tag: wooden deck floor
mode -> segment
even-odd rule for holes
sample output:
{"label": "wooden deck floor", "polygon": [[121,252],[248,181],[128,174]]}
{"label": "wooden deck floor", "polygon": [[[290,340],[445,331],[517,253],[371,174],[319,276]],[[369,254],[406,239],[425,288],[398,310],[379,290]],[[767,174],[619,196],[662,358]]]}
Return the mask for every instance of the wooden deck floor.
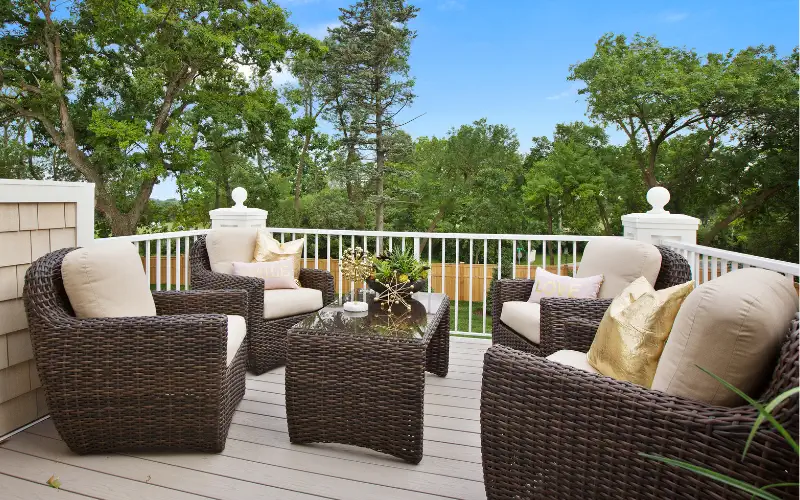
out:
{"label": "wooden deck floor", "polygon": [[[171,453],[141,453],[83,456],[72,453],[60,439],[51,422],[47,420],[0,444],[0,499],[92,498],[144,500],[206,498],[238,500],[257,499],[335,498],[340,499],[425,499],[438,498],[483,499],[485,495],[482,479],[479,425],[480,386],[483,355],[490,342],[453,338],[451,344],[450,373],[443,379],[429,374],[426,382],[424,457],[419,465],[411,465],[379,453],[341,445],[292,445],[289,441],[285,417],[284,370],[280,368],[259,376],[248,375],[247,392],[234,417],[223,454]],[[62,486],[59,492],[44,484],[53,475],[59,476]]]}

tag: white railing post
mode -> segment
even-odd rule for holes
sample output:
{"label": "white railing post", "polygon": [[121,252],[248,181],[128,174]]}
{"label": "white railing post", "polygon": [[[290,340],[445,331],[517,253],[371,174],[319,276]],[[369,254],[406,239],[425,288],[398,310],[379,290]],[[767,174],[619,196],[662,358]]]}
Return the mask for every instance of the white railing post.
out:
{"label": "white railing post", "polygon": [[670,199],[670,195],[668,190],[662,187],[654,187],[647,192],[647,200],[653,208],[646,213],[638,213],[623,215],[622,220],[624,231],[624,237],[655,244],[659,244],[663,241],[668,240],[678,241],[691,244],[696,244],[696,238],[700,220],[691,216],[679,214],[673,214],[663,209]]}

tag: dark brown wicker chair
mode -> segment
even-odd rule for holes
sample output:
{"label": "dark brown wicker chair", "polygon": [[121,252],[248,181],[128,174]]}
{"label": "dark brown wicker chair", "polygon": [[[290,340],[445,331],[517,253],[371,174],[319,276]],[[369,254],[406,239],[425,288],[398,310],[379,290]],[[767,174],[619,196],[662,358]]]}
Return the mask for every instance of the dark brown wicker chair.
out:
{"label": "dark brown wicker chair", "polygon": [[158,316],[79,319],[75,317],[63,286],[60,266],[65,255],[73,249],[62,249],[46,255],[35,261],[26,273],[24,299],[37,369],[43,385],[50,414],[59,433],[71,450],[81,454],[125,450],[187,450],[222,452],[235,408],[245,393],[246,340],[230,364],[226,366],[227,332],[227,315],[246,316],[247,294],[239,290],[222,291],[152,292]]}
{"label": "dark brown wicker chair", "polygon": [[[540,344],[534,344],[500,321],[503,303],[510,301],[528,301],[535,281],[531,279],[501,279],[496,282],[492,305],[492,342],[526,352],[545,357],[559,350],[565,349],[563,329],[567,321],[577,323],[591,330],[593,337],[605,312],[613,299],[584,299],[553,297],[541,299],[540,334]],[[664,246],[656,246],[662,256],[661,268],[654,288],[659,290],[692,280],[689,264],[681,255]]]}
{"label": "dark brown wicker chair", "polygon": [[[481,406],[482,452],[485,485],[488,499],[523,498],[633,498],[672,499],[699,498],[720,499],[749,497],[716,481],[643,457],[639,453],[658,454],[708,468],[760,487],[772,483],[797,482],[799,457],[768,423],[761,427],[746,457],[742,460],[744,444],[758,412],[749,406],[731,408],[712,406],[586,372],[503,346],[492,346],[485,356]],[[760,398],[762,402],[798,385],[798,321],[793,321],[768,387]],[[773,413],[797,441],[798,434],[798,398],[794,395]],[[564,348],[584,351],[591,342],[585,331],[575,336],[568,328]],[[798,499],[798,488],[769,490],[782,497]]]}
{"label": "dark brown wicker chair", "polygon": [[[308,315],[304,314],[275,319],[267,319],[263,318],[264,304],[264,284],[263,279],[218,273],[211,270],[206,244],[206,237],[201,235],[192,246],[190,254],[191,284],[192,289],[211,290],[242,289],[248,292],[248,312],[246,316],[248,333],[248,369],[256,374],[260,374],[285,363],[286,355],[288,329]],[[309,269],[301,269],[299,279],[303,287],[320,290],[323,295],[323,302],[326,306],[334,300],[334,282],[331,273],[323,270]]]}

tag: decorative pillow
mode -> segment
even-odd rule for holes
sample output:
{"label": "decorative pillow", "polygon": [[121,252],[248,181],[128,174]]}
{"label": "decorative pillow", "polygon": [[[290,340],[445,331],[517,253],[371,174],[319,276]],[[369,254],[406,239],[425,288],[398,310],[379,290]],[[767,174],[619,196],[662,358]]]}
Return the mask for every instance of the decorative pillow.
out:
{"label": "decorative pillow", "polygon": [[97,242],[89,246],[77,249],[65,255],[61,267],[61,272],[65,291],[77,318],[119,317],[156,316],[156,308],[140,256],[135,246],[128,242]]}
{"label": "decorative pillow", "polygon": [[301,259],[304,242],[304,239],[299,239],[283,243],[281,243],[273,238],[268,230],[263,228],[259,228],[256,239],[256,243],[253,258],[253,262],[267,262],[276,261],[282,259],[293,259],[294,263],[294,275],[295,279],[299,278],[300,269],[302,268]]}
{"label": "decorative pillow", "polygon": [[601,373],[619,380],[625,380],[649,388],[652,383],[662,353],[676,316],[685,299],[695,287],[693,281],[656,291],[645,277],[640,277],[623,290],[621,294],[612,301],[611,305],[606,311],[587,355],[588,362]]}
{"label": "decorative pillow", "polygon": [[652,388],[669,394],[706,402],[713,405],[734,406],[744,404],[743,400],[697,367],[702,367],[753,397],[758,397],[774,370],[776,360],[793,318],[798,310],[798,296],[791,279],[775,272],[753,268],[731,272],[702,284],[687,299],[679,311],[653,380]]}
{"label": "decorative pillow", "polygon": [[299,288],[294,278],[293,259],[282,259],[277,261],[248,263],[242,262],[233,262],[233,274],[236,275],[260,278],[264,280],[264,290],[281,289],[294,289]]}
{"label": "decorative pillow", "polygon": [[551,273],[542,268],[537,267],[535,274],[535,282],[528,302],[539,303],[541,298],[546,297],[594,298],[597,298],[603,279],[603,275],[599,275],[585,278],[576,278],[558,275]]}

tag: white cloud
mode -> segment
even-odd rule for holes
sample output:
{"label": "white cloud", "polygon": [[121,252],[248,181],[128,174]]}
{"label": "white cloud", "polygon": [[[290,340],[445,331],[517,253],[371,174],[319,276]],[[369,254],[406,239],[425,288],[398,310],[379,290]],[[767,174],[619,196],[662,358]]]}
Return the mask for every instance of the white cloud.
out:
{"label": "white cloud", "polygon": [[567,97],[575,93],[573,90],[566,90],[559,93],[546,97],[547,100],[558,100]]}
{"label": "white cloud", "polygon": [[438,5],[438,9],[445,11],[458,10],[462,10],[465,6],[463,2],[459,0],[441,0]]}
{"label": "white cloud", "polygon": [[567,89],[558,93],[551,95],[546,97],[546,100],[558,100],[572,96],[577,94],[577,93],[580,88],[580,84],[575,82]]}
{"label": "white cloud", "polygon": [[661,15],[662,21],[669,23],[675,23],[680,22],[688,18],[689,14],[685,12],[666,12]]}
{"label": "white cloud", "polygon": [[279,66],[280,70],[278,72],[278,68],[274,68],[270,69],[269,74],[275,87],[279,87],[287,84],[292,85],[296,84],[297,80],[295,76],[291,74],[287,66],[281,63]]}
{"label": "white cloud", "polygon": [[338,20],[329,22],[323,23],[307,27],[301,27],[301,31],[302,31],[318,39],[324,39],[328,34],[328,30],[340,26],[341,24]]}
{"label": "white cloud", "polygon": [[[296,76],[292,75],[288,68],[285,64],[279,64],[278,67],[274,67],[270,69],[269,74],[274,87],[279,87],[285,85],[293,85],[297,83]],[[249,81],[253,74],[255,66],[243,65],[238,65],[238,69],[244,78]]]}

